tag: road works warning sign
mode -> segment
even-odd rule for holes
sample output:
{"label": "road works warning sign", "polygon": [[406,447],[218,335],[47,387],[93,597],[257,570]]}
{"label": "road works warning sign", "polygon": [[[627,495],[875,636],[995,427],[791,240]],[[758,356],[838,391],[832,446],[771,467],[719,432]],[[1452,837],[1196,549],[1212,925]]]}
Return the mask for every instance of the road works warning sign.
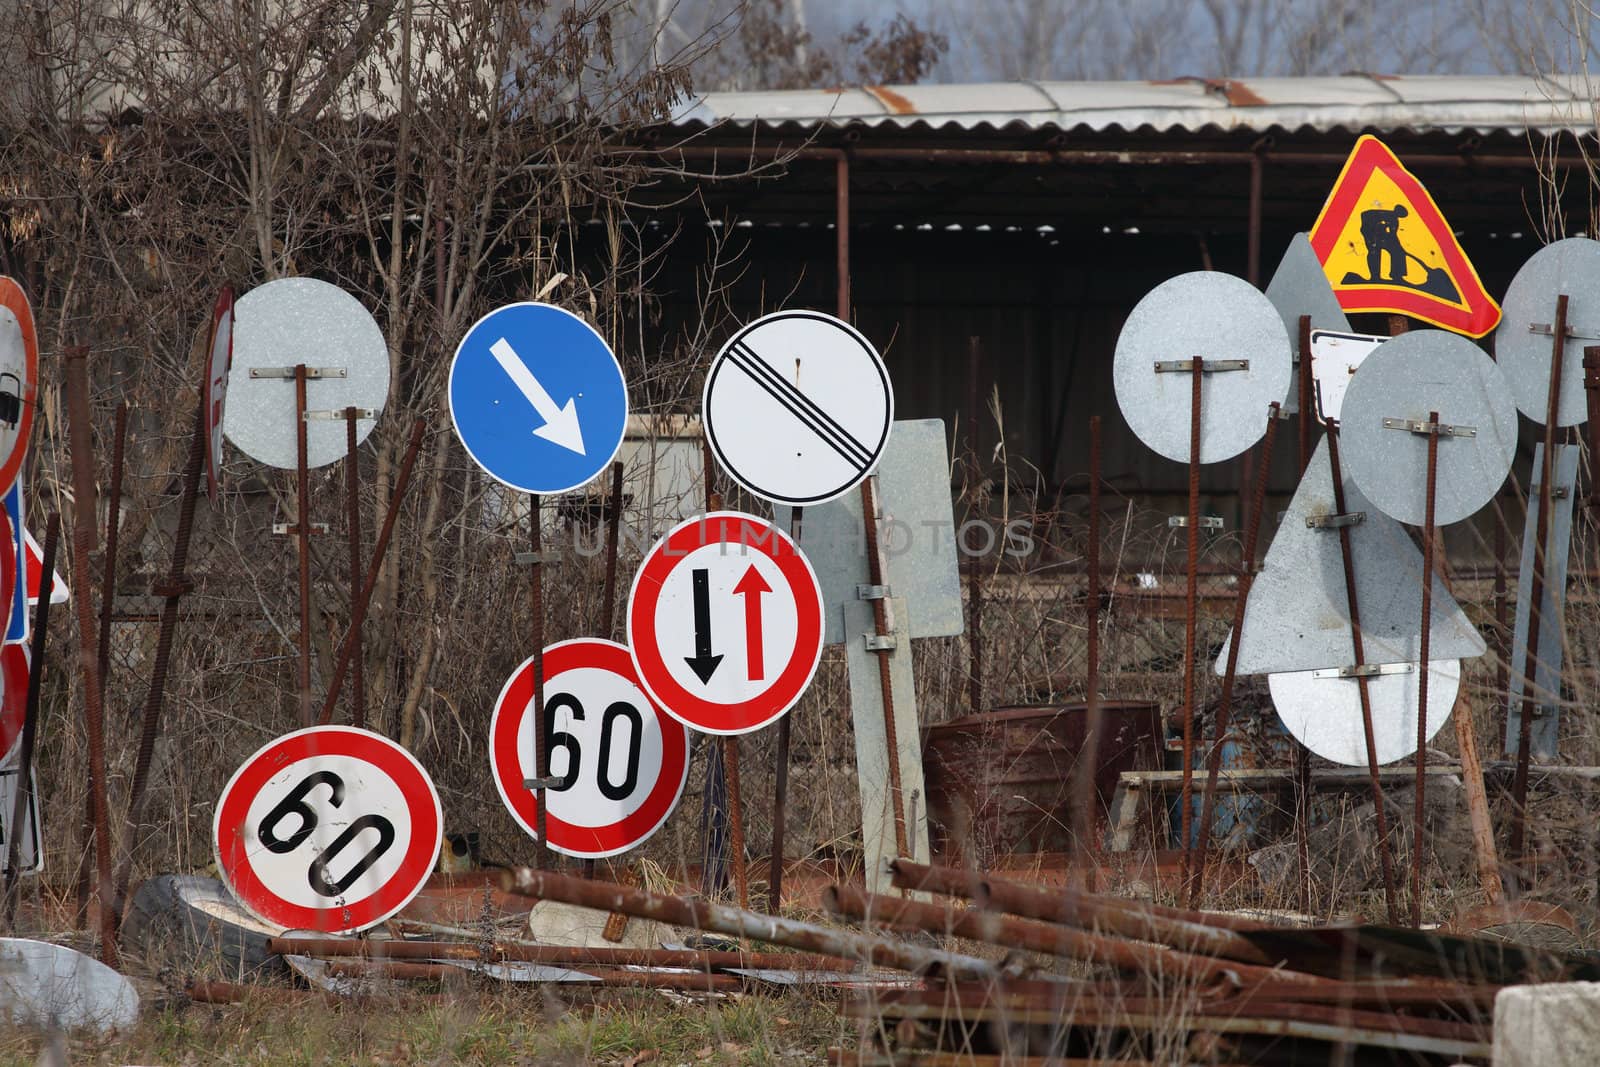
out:
{"label": "road works warning sign", "polygon": [[1369,135],[1359,138],[1310,234],[1310,240],[1343,309],[1348,312],[1386,312],[1404,314],[1471,337],[1481,337],[1494,328],[1500,317],[1500,307],[1488,296],[1474,268],[1426,189],[1382,142]]}

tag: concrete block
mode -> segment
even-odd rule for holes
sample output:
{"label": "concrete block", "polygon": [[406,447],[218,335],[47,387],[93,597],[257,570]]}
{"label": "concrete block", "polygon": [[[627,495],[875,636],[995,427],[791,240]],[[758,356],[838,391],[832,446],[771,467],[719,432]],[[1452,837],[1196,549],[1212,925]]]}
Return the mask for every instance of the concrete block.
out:
{"label": "concrete block", "polygon": [[1590,1067],[1600,1059],[1600,983],[1584,982],[1507,987],[1496,996],[1494,1012],[1493,1067]]}

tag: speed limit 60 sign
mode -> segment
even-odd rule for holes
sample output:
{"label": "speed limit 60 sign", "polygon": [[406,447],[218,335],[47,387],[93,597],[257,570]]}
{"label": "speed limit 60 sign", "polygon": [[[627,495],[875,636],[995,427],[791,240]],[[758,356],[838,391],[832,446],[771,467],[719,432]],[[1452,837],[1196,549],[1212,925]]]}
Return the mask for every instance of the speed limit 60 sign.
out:
{"label": "speed limit 60 sign", "polygon": [[237,900],[259,918],[282,927],[351,934],[378,924],[403,908],[423,887],[436,862],[443,838],[442,810],[436,789],[422,766],[399,745],[375,733],[340,725],[302,729],[274,740],[251,756],[228,782],[217,805],[213,828],[219,873]]}
{"label": "speed limit 60 sign", "polygon": [[680,523],[652,548],[637,571],[629,601],[628,630],[630,646],[643,688],[670,714],[695,730],[719,735],[752,732],[781,717],[803,695],[819,662],[823,640],[822,599],[818,580],[808,560],[791,539],[765,520],[739,512],[715,512]]}
{"label": "speed limit 60 sign", "polygon": [[681,724],[661,713],[639,686],[627,648],[609,641],[583,638],[554,644],[543,651],[545,736],[549,750],[548,769],[557,782],[539,794],[526,788],[525,782],[539,775],[533,700],[533,659],[526,660],[506,683],[495,706],[491,727],[490,759],[495,785],[510,812],[530,835],[536,836],[539,797],[547,798],[546,827],[549,848],[574,857],[599,858],[617,854],[642,843],[660,827],[676,805],[688,777],[687,733]]}

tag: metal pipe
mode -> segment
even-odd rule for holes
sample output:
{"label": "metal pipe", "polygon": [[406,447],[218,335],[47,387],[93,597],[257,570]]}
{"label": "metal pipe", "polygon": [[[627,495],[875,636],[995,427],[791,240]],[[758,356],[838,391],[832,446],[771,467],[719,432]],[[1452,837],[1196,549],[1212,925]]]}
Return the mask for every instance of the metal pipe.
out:
{"label": "metal pipe", "polygon": [[1077,760],[1073,799],[1074,813],[1074,855],[1084,855],[1092,852],[1095,794],[1095,777],[1098,763],[1103,717],[1100,701],[1100,642],[1099,638],[1100,594],[1099,559],[1102,455],[1101,450],[1101,418],[1097,414],[1089,419],[1089,504],[1086,549],[1088,584],[1086,595],[1086,659],[1085,682],[1086,720],[1083,747]]}
{"label": "metal pipe", "polygon": [[896,887],[970,898],[982,909],[1160,944],[1185,952],[1268,966],[1276,963],[1237,932],[1155,913],[1137,902],[1108,898],[1072,889],[1056,892],[997,879],[989,875],[920,865],[897,859],[892,867]]}
{"label": "metal pipe", "polygon": [[305,416],[307,409],[307,369],[304,363],[295,366],[295,384],[297,465],[296,469],[299,617],[297,684],[302,726],[312,726],[311,661],[311,609],[309,487],[307,428]]}
{"label": "metal pipe", "polygon": [[[121,504],[124,476],[127,421],[127,402],[119,402],[115,412],[113,447],[101,590],[100,630],[98,636],[97,662],[103,704],[110,671],[110,645],[115,596],[115,585],[119,554],[118,548]],[[18,576],[18,581],[25,580],[24,574]]]}
{"label": "metal pipe", "polygon": [[554,853],[549,844],[547,833],[548,780],[550,763],[547,736],[552,724],[545,721],[548,711],[544,696],[544,675],[543,654],[545,635],[542,571],[542,498],[539,493],[529,495],[531,563],[530,567],[531,659],[533,696],[532,709],[534,724],[536,760],[536,775],[540,785],[534,792],[536,804],[535,831],[541,848],[536,854],[535,863],[542,866],[553,858]]}
{"label": "metal pipe", "polygon": [[[888,777],[894,835],[897,855],[912,855],[910,832],[906,822],[902,779],[889,658],[892,649],[884,647],[874,650],[878,668],[887,753]],[[870,475],[860,483],[864,527],[870,584],[882,587],[886,582],[878,535],[876,490],[876,475]],[[886,601],[879,596],[871,601],[874,620],[874,633],[881,638],[889,635]]]}
{"label": "metal pipe", "polygon": [[1204,873],[1224,745],[1229,725],[1246,607],[1255,571],[1258,537],[1267,484],[1270,480],[1272,451],[1278,422],[1279,404],[1274,402],[1269,405],[1267,423],[1260,449],[1261,460],[1256,475],[1239,579],[1239,591],[1235,600],[1230,643],[1226,661],[1220,701],[1213,729],[1213,740],[1207,758],[1207,781],[1203,792],[1201,817],[1196,846],[1197,859],[1189,873],[1185,904],[1193,908],[1203,892]]}
{"label": "metal pipe", "polygon": [[[780,718],[776,728],[773,798],[773,825],[768,868],[768,910],[775,915],[781,911],[783,872],[785,861],[785,840],[791,736],[792,711]],[[801,541],[803,506],[793,506],[790,518],[790,537],[798,546]]]}
{"label": "metal pipe", "polygon": [[[359,594],[361,575],[361,521],[359,459],[357,448],[357,408],[349,405],[344,411],[346,426],[346,474],[349,593],[352,609]],[[346,639],[355,643],[352,655],[350,716],[351,726],[365,728],[366,708],[364,674],[363,628],[352,628]]]}
{"label": "metal pipe", "polygon": [[606,514],[605,565],[604,577],[601,633],[606,640],[613,640],[615,636],[616,599],[615,595],[619,540],[619,525],[624,502],[624,465],[620,460],[612,464],[612,480],[609,509]]}
{"label": "metal pipe", "polygon": [[[1384,796],[1379,776],[1369,687],[1366,675],[1358,675],[1357,682],[1362,716],[1368,768],[1374,806],[1388,919],[1392,925],[1399,922]],[[1352,639],[1353,666],[1360,667],[1365,664],[1363,640],[1349,531],[1349,527],[1342,525],[1337,528]],[[1346,504],[1339,450],[1339,431],[1337,422],[1329,419],[1326,425],[1333,496],[1336,515],[1346,515]]]}
{"label": "metal pipe", "polygon": [[1188,461],[1188,504],[1186,528],[1186,580],[1183,697],[1183,776],[1180,794],[1180,820],[1182,839],[1184,879],[1187,884],[1194,863],[1193,843],[1191,836],[1194,726],[1196,693],[1195,679],[1196,661],[1199,533],[1200,455],[1201,444],[1203,359],[1196,356],[1191,362],[1191,401]]}
{"label": "metal pipe", "polygon": [[975,957],[921,947],[896,939],[767,916],[694,897],[667,896],[605,882],[581,880],[522,866],[502,872],[502,888],[507,892],[670,923],[700,930],[787,946],[805,952],[875,964],[920,974],[939,973],[951,976],[993,980],[1000,974],[997,965]]}
{"label": "metal pipe", "polygon": [[[101,933],[101,960],[115,969],[118,959],[115,923],[106,790],[107,786],[102,706],[96,656],[96,621],[87,587],[74,599],[79,630],[80,670],[82,674],[95,828],[94,846]],[[95,496],[86,348],[76,346],[66,349],[65,361],[69,441],[74,492],[73,573],[90,574],[89,556],[95,536]]]}
{"label": "metal pipe", "polygon": [[[407,449],[403,457],[395,486],[368,565],[360,596],[353,609],[350,626],[352,632],[363,625],[370,600],[373,594],[400,509],[410,483],[413,470],[426,428],[426,422],[419,417],[414,422]],[[333,675],[317,722],[322,726],[330,723],[354,650],[347,636],[341,644]]]}
{"label": "metal pipe", "polygon": [[1542,481],[1537,506],[1533,569],[1529,591],[1528,624],[1523,671],[1516,773],[1513,785],[1512,823],[1508,849],[1521,869],[1518,880],[1527,877],[1528,852],[1525,837],[1528,776],[1531,753],[1531,737],[1544,599],[1550,524],[1553,502],[1554,454],[1568,316],[1568,295],[1560,294],[1556,306],[1545,423],[1543,429]]}
{"label": "metal pipe", "polygon": [[[853,887],[834,885],[823,891],[823,908],[836,915],[902,930],[946,934],[995,945],[1105,965],[1147,976],[1225,982],[1232,984],[1268,979],[1294,979],[1297,972],[1199,956],[1165,947],[1094,934],[1066,926],[1037,922],[976,909],[958,909],[896,897],[867,893]],[[1322,981],[1315,976],[1303,975],[1305,982]]]}
{"label": "metal pipe", "polygon": [[836,251],[836,312],[838,317],[845,322],[851,321],[851,283],[849,235],[850,223],[850,157],[842,151],[831,154],[835,162],[835,180],[836,208],[835,229]]}
{"label": "metal pipe", "polygon": [[167,575],[152,587],[163,599],[159,632],[142,718],[133,776],[129,789],[126,821],[129,837],[115,875],[112,909],[115,923],[120,926],[124,898],[131,878],[131,871],[137,844],[133,837],[143,825],[145,792],[159,732],[171,655],[178,625],[181,597],[193,587],[185,571],[206,454],[205,408],[207,401],[203,393],[196,409],[182,480],[178,521]]}
{"label": "metal pipe", "polygon": [[4,890],[5,917],[8,928],[15,929],[15,917],[19,895],[14,895],[19,872],[21,831],[34,792],[33,767],[40,699],[45,671],[49,614],[60,528],[60,513],[52,512],[48,517],[42,553],[42,566],[40,588],[31,637],[30,669],[18,765],[19,780],[10,823],[13,831],[6,847]]}
{"label": "metal pipe", "polygon": [[580,966],[654,966],[658,967],[768,969],[804,971],[847,971],[855,965],[850,959],[783,953],[619,948],[546,945],[501,942],[487,945],[461,941],[383,940],[284,936],[268,939],[268,952],[316,957],[351,957],[383,959],[501,961]]}
{"label": "metal pipe", "polygon": [[1246,280],[1252,285],[1259,287],[1262,219],[1263,185],[1263,152],[1256,150],[1251,153],[1249,163],[1250,169],[1247,232],[1247,259]]}
{"label": "metal pipe", "polygon": [[1415,761],[1414,812],[1414,830],[1412,854],[1411,907],[1412,926],[1421,927],[1422,901],[1421,890],[1425,829],[1427,703],[1430,662],[1431,619],[1436,525],[1435,521],[1439,435],[1439,413],[1430,411],[1425,486],[1425,514],[1423,530],[1423,561],[1418,678],[1417,744]]}

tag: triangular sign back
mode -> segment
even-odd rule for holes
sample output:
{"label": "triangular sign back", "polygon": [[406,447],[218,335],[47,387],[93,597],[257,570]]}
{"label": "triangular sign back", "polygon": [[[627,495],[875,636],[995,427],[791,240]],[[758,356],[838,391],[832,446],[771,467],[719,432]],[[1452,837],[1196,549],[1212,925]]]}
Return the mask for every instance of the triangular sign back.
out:
{"label": "triangular sign back", "polygon": [[1311,244],[1342,307],[1348,312],[1383,312],[1403,314],[1475,338],[1489,333],[1500,320],[1500,308],[1488,294],[1471,263],[1426,188],[1377,137],[1363,135],[1348,158],[1310,234]]}

